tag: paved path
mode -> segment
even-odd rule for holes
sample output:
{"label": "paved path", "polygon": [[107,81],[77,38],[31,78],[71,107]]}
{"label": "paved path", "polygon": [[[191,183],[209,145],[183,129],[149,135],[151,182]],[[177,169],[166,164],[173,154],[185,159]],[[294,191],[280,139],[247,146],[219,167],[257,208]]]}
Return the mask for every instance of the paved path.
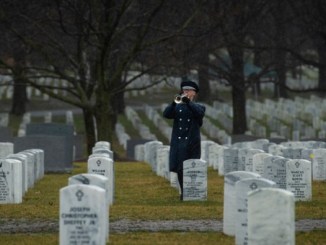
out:
{"label": "paved path", "polygon": [[[110,223],[110,233],[120,233],[140,231],[156,232],[167,231],[199,231],[197,232],[211,231],[222,232],[223,224],[221,220],[180,220],[174,221],[170,220],[162,221],[134,221],[124,219],[116,221]],[[59,226],[58,221],[31,221],[24,219],[15,220],[1,219],[0,222],[0,233],[31,233],[54,232],[59,232]],[[306,232],[314,230],[326,230],[326,220],[300,220],[296,222],[296,231],[301,231]]]}

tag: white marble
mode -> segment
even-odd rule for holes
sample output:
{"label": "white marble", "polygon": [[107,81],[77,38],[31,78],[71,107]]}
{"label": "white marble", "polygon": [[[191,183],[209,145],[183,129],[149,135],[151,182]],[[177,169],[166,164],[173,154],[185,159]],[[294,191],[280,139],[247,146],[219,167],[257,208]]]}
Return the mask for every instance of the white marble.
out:
{"label": "white marble", "polygon": [[294,194],[295,200],[296,201],[310,201],[312,198],[312,171],[311,162],[307,160],[301,159],[292,159],[286,162],[286,189]]}
{"label": "white marble", "polygon": [[260,244],[269,245],[282,244],[295,245],[295,202],[293,193],[286,190],[275,188],[261,188],[248,193],[248,244],[255,245],[262,245]]}
{"label": "white marble", "polygon": [[60,216],[59,225],[59,242],[61,245],[70,244],[92,244],[105,245],[108,237],[108,233],[109,221],[107,203],[105,191],[104,189],[97,186],[80,184],[74,184],[60,189],[60,208],[59,212]]}
{"label": "white marble", "polygon": [[225,175],[224,180],[224,192],[223,215],[223,233],[227,235],[234,236],[235,234],[235,225],[236,219],[235,221],[236,209],[236,194],[235,185],[237,181],[248,178],[259,178],[260,176],[259,174],[251,172],[243,171],[235,171],[229,173]]}
{"label": "white marble", "polygon": [[203,160],[199,159],[190,159],[183,162],[183,200],[186,201],[203,200],[207,200],[207,162]]}
{"label": "white marble", "polygon": [[87,162],[88,173],[91,174],[97,174],[102,175],[108,178],[109,180],[108,184],[109,194],[109,204],[112,204],[114,200],[114,164],[112,159],[108,157],[102,156],[94,156],[90,158],[89,158]]}
{"label": "white marble", "polygon": [[271,187],[276,188],[276,183],[267,179],[263,178],[247,178],[238,181],[235,185],[236,199],[236,204],[235,227],[235,240],[237,245],[243,245],[248,244],[248,238],[247,225],[248,219],[247,215],[248,211],[248,192],[255,190],[259,188],[267,187]]}

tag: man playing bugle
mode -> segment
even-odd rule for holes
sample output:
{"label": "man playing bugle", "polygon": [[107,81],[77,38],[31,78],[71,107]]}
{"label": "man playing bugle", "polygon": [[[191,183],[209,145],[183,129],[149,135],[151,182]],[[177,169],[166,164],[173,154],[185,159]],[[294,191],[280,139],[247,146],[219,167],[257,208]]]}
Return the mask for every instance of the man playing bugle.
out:
{"label": "man playing bugle", "polygon": [[177,173],[181,191],[180,200],[183,200],[183,161],[190,159],[200,159],[201,153],[201,147],[200,128],[203,123],[203,118],[205,114],[205,107],[195,102],[194,100],[199,90],[199,86],[194,82],[189,80],[181,82],[181,91],[179,95],[175,97],[174,101],[166,107],[163,113],[164,118],[173,119],[173,126],[170,145],[170,150],[169,161],[170,171]]}

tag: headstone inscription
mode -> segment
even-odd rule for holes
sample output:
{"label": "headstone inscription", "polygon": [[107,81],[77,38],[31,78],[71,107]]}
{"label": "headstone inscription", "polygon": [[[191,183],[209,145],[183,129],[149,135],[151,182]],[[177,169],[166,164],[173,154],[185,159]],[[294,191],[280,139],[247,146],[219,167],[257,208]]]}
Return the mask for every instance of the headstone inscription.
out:
{"label": "headstone inscription", "polygon": [[60,189],[60,209],[59,232],[59,237],[60,245],[79,244],[90,244],[105,245],[108,232],[107,230],[108,224],[108,211],[105,190],[97,186],[80,184],[75,184]]}
{"label": "headstone inscription", "polygon": [[22,201],[23,192],[22,179],[22,168],[21,161],[14,159],[2,159],[4,158],[0,159],[0,204],[17,203],[21,203]]}
{"label": "headstone inscription", "polygon": [[80,174],[69,177],[68,181],[68,185],[78,184],[93,185],[103,188],[106,192],[106,197],[108,205],[109,205],[110,195],[108,187],[109,187],[109,179],[105,176],[97,174],[93,174],[83,173],[85,174]]}
{"label": "headstone inscription", "polygon": [[[290,160],[290,159],[282,157],[276,157],[271,164],[265,165],[266,171],[264,168],[264,177],[275,182],[277,187],[282,189],[286,189],[286,162]],[[275,157],[277,156],[272,156]]]}
{"label": "headstone inscription", "polygon": [[223,233],[227,235],[234,236],[235,234],[235,222],[236,208],[236,197],[235,184],[242,179],[251,178],[260,178],[260,175],[256,173],[252,172],[242,171],[235,171],[229,173],[225,175],[224,180],[224,193],[223,216]]}
{"label": "headstone inscription", "polygon": [[294,196],[292,192],[286,190],[275,188],[261,188],[248,193],[248,244],[257,245],[264,244],[268,245],[283,244],[295,245],[295,233]]}
{"label": "headstone inscription", "polygon": [[113,161],[111,158],[103,156],[98,156],[94,155],[94,156],[88,159],[88,173],[93,174],[97,174],[102,175],[108,178],[109,180],[108,184],[109,194],[109,204],[112,204],[114,199],[114,178],[113,165]]}
{"label": "headstone inscription", "polygon": [[301,159],[292,159],[286,162],[286,189],[294,194],[295,201],[308,201],[312,199],[312,173],[311,162],[307,160]]}
{"label": "headstone inscription", "polygon": [[267,179],[263,178],[248,178],[237,181],[235,185],[236,199],[236,206],[235,225],[235,229],[236,245],[243,245],[248,244],[248,240],[247,225],[248,219],[247,215],[248,211],[248,192],[255,190],[259,188],[270,187],[276,187],[276,183]]}
{"label": "headstone inscription", "polygon": [[267,157],[272,156],[271,154],[267,153],[258,153],[253,156],[253,172],[257,173],[261,175],[263,175],[264,167],[264,159]]}
{"label": "headstone inscription", "polygon": [[225,150],[224,148],[224,152],[223,159],[224,165],[223,170],[224,168],[224,174],[226,174],[230,172],[237,171],[238,171],[238,153],[239,149],[235,148],[226,148]]}
{"label": "headstone inscription", "polygon": [[253,156],[258,153],[264,153],[264,151],[260,149],[253,149],[251,148],[247,150],[247,154],[245,156],[245,160],[244,158],[245,164],[245,171],[249,171],[252,172],[253,170]]}
{"label": "headstone inscription", "polygon": [[183,200],[186,201],[203,200],[207,200],[207,162],[203,160],[199,159],[190,159],[183,162]]}
{"label": "headstone inscription", "polygon": [[28,160],[26,155],[17,153],[19,154],[11,154],[6,157],[10,159],[15,159],[20,161],[22,166],[22,194],[26,193],[28,189],[28,169],[27,162]]}

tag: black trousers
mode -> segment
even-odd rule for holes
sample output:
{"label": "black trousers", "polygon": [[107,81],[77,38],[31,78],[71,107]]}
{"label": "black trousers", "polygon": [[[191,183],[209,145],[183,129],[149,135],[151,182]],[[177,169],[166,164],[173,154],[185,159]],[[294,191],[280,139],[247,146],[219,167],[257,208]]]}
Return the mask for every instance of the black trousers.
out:
{"label": "black trousers", "polygon": [[181,191],[181,196],[183,193],[183,170],[180,171],[180,169],[177,173],[179,183]]}

